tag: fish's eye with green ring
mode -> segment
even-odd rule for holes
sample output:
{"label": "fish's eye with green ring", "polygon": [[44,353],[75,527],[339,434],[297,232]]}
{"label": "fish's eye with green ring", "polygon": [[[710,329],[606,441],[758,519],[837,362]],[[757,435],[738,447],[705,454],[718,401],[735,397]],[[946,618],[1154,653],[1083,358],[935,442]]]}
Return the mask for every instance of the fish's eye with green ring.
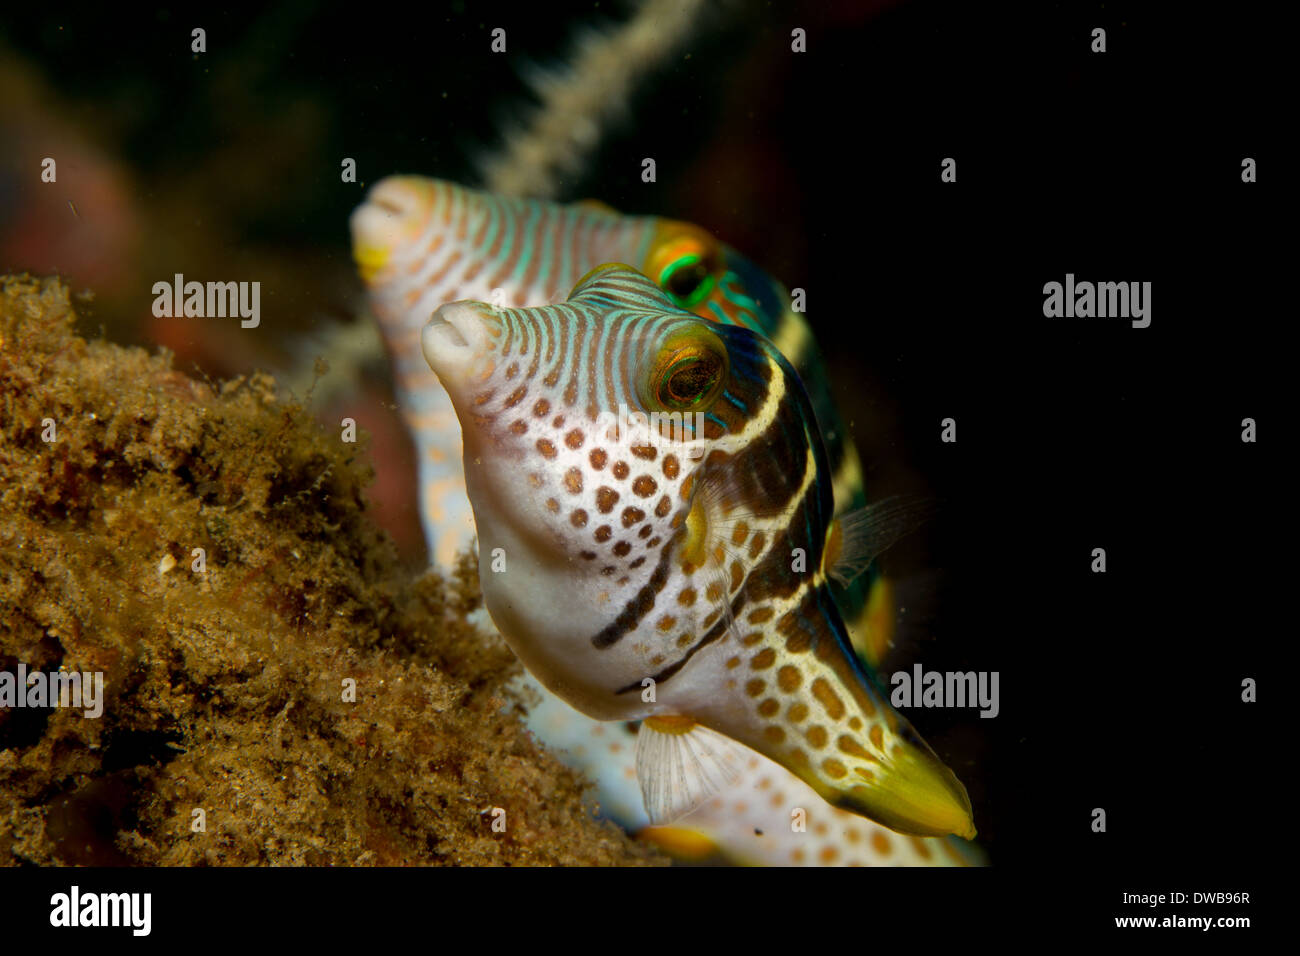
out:
{"label": "fish's eye with green ring", "polygon": [[650,375],[648,397],[651,405],[671,411],[702,412],[710,408],[723,389],[726,379],[728,364],[726,351],[720,340],[710,332],[700,330],[689,334],[673,337],[659,352]]}
{"label": "fish's eye with green ring", "polygon": [[716,280],[708,263],[699,253],[686,253],[670,263],[662,270],[658,279],[659,284],[679,307],[690,309],[707,297],[715,286]]}

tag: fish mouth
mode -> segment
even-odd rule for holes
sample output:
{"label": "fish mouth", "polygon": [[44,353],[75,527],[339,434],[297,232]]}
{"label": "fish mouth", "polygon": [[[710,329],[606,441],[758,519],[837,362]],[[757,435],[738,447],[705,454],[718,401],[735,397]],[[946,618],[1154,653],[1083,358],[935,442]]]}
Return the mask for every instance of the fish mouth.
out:
{"label": "fish mouth", "polygon": [[469,343],[463,332],[447,319],[436,314],[429,323],[426,331],[427,339],[432,345],[428,346],[437,354],[454,349],[468,347]]}
{"label": "fish mouth", "polygon": [[387,194],[375,195],[367,203],[377,207],[389,216],[404,216],[410,212],[409,203],[405,201],[407,197],[394,195],[390,189]]}
{"label": "fish mouth", "polygon": [[419,235],[428,220],[430,201],[429,189],[415,177],[387,177],[372,188],[364,203],[353,212],[350,221],[354,258],[364,279],[369,283],[389,265],[395,251]]}
{"label": "fish mouth", "polygon": [[435,312],[421,333],[421,348],[426,361],[445,385],[464,380],[474,371],[480,360],[487,352],[489,339],[488,318],[483,311],[487,308],[480,303],[463,301],[445,304]]}

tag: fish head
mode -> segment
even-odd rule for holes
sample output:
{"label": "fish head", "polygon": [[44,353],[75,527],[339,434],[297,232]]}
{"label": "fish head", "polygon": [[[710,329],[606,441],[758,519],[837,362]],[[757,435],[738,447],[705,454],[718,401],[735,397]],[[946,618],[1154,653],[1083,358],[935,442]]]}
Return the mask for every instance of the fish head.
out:
{"label": "fish head", "polygon": [[417,333],[438,305],[457,300],[483,300],[497,307],[545,305],[563,301],[579,279],[597,265],[612,262],[640,262],[646,255],[660,221],[656,217],[623,215],[593,200],[565,205],[535,199],[495,194],[438,179],[394,174],[377,183],[351,217],[353,258],[382,319],[387,316],[414,324]]}
{"label": "fish head", "polygon": [[460,298],[492,300],[494,305],[532,306],[560,302],[586,273],[602,263],[626,262],[657,283],[674,306],[713,321],[744,326],[769,336],[788,307],[788,295],[781,285],[732,248],[695,224],[656,216],[626,215],[591,200],[568,205],[491,194],[443,180],[394,174],[377,183],[351,217],[354,260],[371,293],[389,313],[417,312],[421,326],[436,306]]}
{"label": "fish head", "polygon": [[478,530],[481,582],[488,610],[517,653],[542,682],[589,715],[630,719],[641,715],[641,698],[627,690],[682,656],[724,616],[730,579],[705,552],[699,476],[745,447],[754,453],[763,430],[753,424],[785,390],[799,388],[793,372],[767,340],[741,327],[721,326],[679,308],[654,283],[628,266],[606,265],[584,277],[564,304],[528,309],[495,309],[483,302],[457,302],[440,307],[422,333],[423,355],[450,396],[463,430],[466,483]]}

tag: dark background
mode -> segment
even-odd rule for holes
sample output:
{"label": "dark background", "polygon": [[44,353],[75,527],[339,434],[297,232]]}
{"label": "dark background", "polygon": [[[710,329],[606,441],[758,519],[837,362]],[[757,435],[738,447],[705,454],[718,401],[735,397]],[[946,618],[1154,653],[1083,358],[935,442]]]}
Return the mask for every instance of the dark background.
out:
{"label": "dark background", "polygon": [[[912,720],[968,785],[991,862],[1030,874],[1111,874],[1144,889],[1144,875],[1209,873],[1237,886],[1290,827],[1273,767],[1281,762],[1276,651],[1287,639],[1279,614],[1286,540],[1283,385],[1292,310],[1281,312],[1284,159],[1276,141],[1295,116],[1281,94],[1281,28],[1245,4],[1213,10],[1129,3],[857,3],[717,4],[684,50],[640,88],[587,167],[559,198],[596,197],[621,209],[697,221],[808,296],[808,311],[877,492],[921,491],[942,501],[940,517],[885,559],[912,602],[896,664],[1001,672],[1001,715],[913,710]],[[554,1],[533,6],[470,2],[368,10],[367,5],[279,3],[255,14],[224,7],[9,7],[0,18],[1,95],[0,270],[58,271],[98,292],[86,322],[116,340],[161,344],[148,319],[151,283],[177,272],[263,279],[263,338],[255,348],[200,341],[161,341],[213,376],[281,363],[320,319],[355,316],[363,301],[347,248],[347,216],[370,182],[402,170],[475,183],[474,161],[532,101],[519,69],[562,60],[580,26],[622,21],[626,6]],[[33,241],[47,221],[28,144],[62,138],[85,146],[117,181],[131,224],[93,249]],[[1077,279],[1152,282],[1152,325],[1043,318],[1043,283]],[[356,157],[362,184],[339,183],[340,157]],[[1261,679],[1262,704],[1240,703],[1242,678]],[[507,28],[509,55],[488,53],[491,27]],[[190,55],[190,28],[208,29],[208,54]],[[808,54],[790,54],[789,30],[808,30]],[[640,182],[640,159],[656,157],[659,183]],[[1089,53],[1092,27],[1107,29],[1108,53]],[[939,182],[939,161],[957,158],[958,183]],[[1242,418],[1259,421],[1259,444],[1240,442]],[[1258,160],[1260,183],[1240,182],[1244,156]],[[1108,573],[1090,573],[1092,548],[1106,548]],[[938,441],[944,417],[957,419],[957,444]],[[1091,833],[1092,808],[1107,810],[1108,833]]]}

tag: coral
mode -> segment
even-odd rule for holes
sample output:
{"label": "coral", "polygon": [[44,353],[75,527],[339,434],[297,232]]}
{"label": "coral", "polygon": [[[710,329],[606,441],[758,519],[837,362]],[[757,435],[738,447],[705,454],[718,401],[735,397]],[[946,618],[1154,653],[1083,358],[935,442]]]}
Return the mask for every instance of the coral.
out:
{"label": "coral", "polygon": [[482,160],[484,187],[492,193],[552,199],[566,176],[579,172],[599,142],[604,122],[625,112],[631,93],[643,77],[665,64],[677,48],[689,37],[704,5],[701,0],[645,0],[627,22],[616,28],[589,31],[581,36],[567,66],[550,70],[530,69],[530,84],[542,104],[524,124],[510,128],[500,151]]}
{"label": "coral", "polygon": [[[77,337],[69,291],[57,280],[6,276],[0,283],[0,670],[103,672],[103,716],[65,707],[0,709],[0,864],[620,864],[664,861],[591,813],[583,780],[544,751],[527,732],[504,685],[519,667],[503,643],[486,639],[465,620],[479,602],[474,564],[466,559],[452,579],[406,571],[367,513],[365,446],[321,429],[302,406],[278,400],[270,377],[256,375],[213,386],[172,370],[170,357]],[[505,809],[505,831],[494,832],[495,807]],[[355,702],[345,698],[346,680],[355,680]],[[195,832],[195,809],[204,810],[205,827]]]}

